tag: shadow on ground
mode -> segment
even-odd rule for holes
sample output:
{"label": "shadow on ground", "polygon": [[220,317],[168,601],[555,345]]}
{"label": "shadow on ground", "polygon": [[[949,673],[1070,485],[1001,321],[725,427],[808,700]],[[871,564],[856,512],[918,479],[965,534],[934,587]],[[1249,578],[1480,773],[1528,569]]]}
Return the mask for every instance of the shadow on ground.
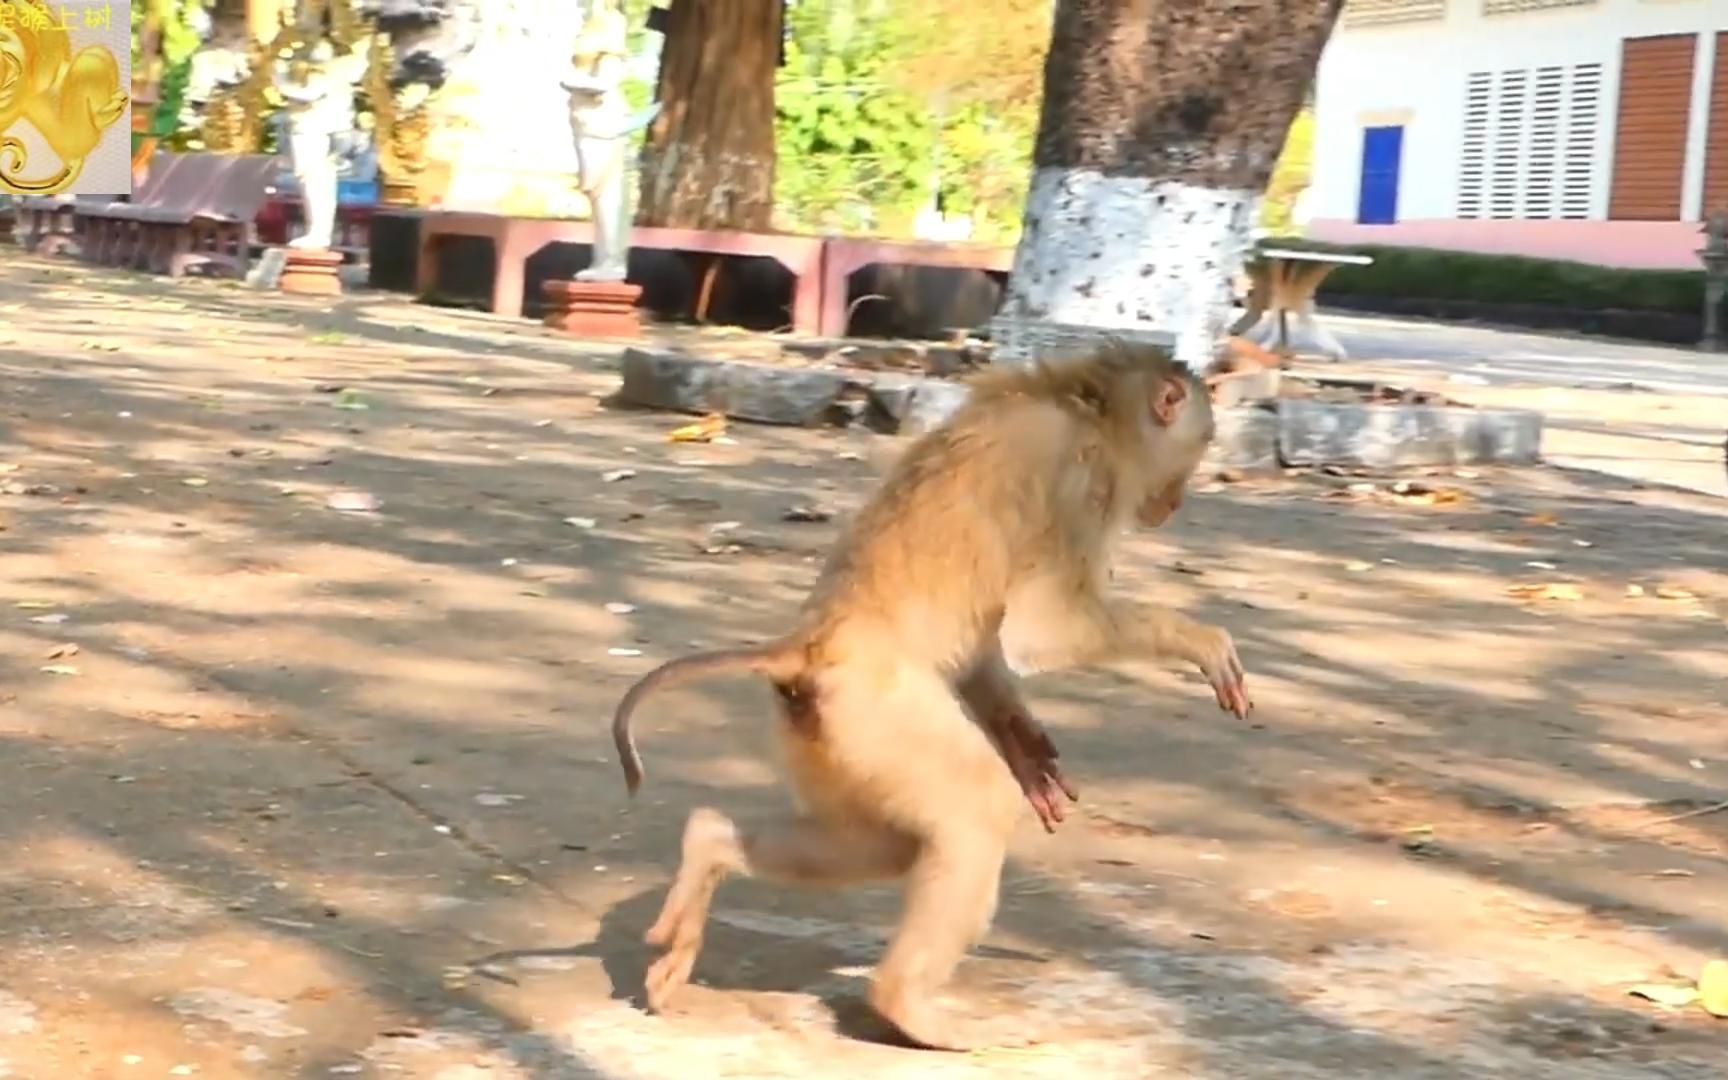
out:
{"label": "shadow on ground", "polygon": [[[1079,1065],[1108,1076],[1719,1076],[1728,1059],[1708,1019],[1657,1015],[1625,998],[1625,987],[1727,952],[1728,814],[1661,820],[1715,802],[1723,785],[1728,565],[1722,504],[1561,471],[1432,478],[1468,491],[1449,508],[1415,506],[1358,477],[1296,476],[1209,490],[1171,531],[1132,542],[1119,582],[1229,626],[1252,672],[1259,711],[1249,724],[1219,714],[1187,673],[1128,669],[1036,681],[1037,703],[1084,788],[1082,812],[1051,840],[1026,829],[1007,873],[997,933],[962,972],[962,1000],[1043,1028],[1049,1046],[1026,1053],[937,1058],[854,1040],[862,979],[894,914],[888,889],[819,897],[742,881],[724,890],[689,1003],[677,1017],[646,1017],[638,1006],[644,945],[687,809],[705,802],[745,818],[776,812],[763,688],[724,682],[665,696],[640,716],[651,786],[634,806],[625,798],[602,722],[625,684],[654,660],[696,646],[759,640],[781,629],[837,526],[782,521],[795,502],[852,508],[873,481],[883,443],[852,433],[738,429],[734,445],[672,446],[670,417],[604,410],[616,357],[496,320],[369,297],[318,305],[17,260],[1,267],[0,560],[1,805],[0,1054],[19,1075],[93,1075],[127,1061],[224,1077],[490,1069],[530,1077],[853,1074],[1067,1076]],[[1580,600],[1521,600],[1506,591],[1515,584],[1573,584]],[[331,510],[340,492],[375,495],[376,513]]]}

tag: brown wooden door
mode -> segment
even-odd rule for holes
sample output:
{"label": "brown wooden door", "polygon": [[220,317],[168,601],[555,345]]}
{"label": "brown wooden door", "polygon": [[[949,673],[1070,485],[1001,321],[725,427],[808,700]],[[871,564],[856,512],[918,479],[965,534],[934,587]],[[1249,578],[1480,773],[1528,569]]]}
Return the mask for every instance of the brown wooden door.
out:
{"label": "brown wooden door", "polygon": [[1728,211],[1728,32],[1719,32],[1716,37],[1716,48],[1711,92],[1707,101],[1708,123],[1703,210],[1706,215],[1714,211]]}
{"label": "brown wooden door", "polygon": [[1683,34],[1627,39],[1622,42],[1622,59],[1609,218],[1619,220],[1677,221],[1681,218],[1682,186],[1697,35]]}

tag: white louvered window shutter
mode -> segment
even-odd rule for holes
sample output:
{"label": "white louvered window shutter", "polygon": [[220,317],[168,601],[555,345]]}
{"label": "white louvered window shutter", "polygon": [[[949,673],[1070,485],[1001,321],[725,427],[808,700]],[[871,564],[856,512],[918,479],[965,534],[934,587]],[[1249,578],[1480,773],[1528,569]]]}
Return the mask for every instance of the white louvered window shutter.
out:
{"label": "white louvered window shutter", "polygon": [[1495,219],[1515,219],[1519,214],[1528,107],[1529,70],[1512,69],[1499,72],[1494,113],[1494,131],[1491,148],[1489,195],[1489,216]]}
{"label": "white louvered window shutter", "polygon": [[1564,69],[1556,65],[1535,70],[1529,129],[1528,164],[1523,191],[1522,218],[1547,219],[1555,216],[1558,184],[1558,164],[1564,91]]}
{"label": "white louvered window shutter", "polygon": [[1486,152],[1492,95],[1492,74],[1485,72],[1475,72],[1467,77],[1465,114],[1458,191],[1458,217],[1465,219],[1482,218],[1485,210]]}
{"label": "white louvered window shutter", "polygon": [[1560,217],[1567,219],[1584,219],[1590,216],[1600,135],[1602,63],[1577,64],[1571,68],[1566,105],[1565,144],[1560,200]]}
{"label": "white louvered window shutter", "polygon": [[1581,219],[1589,216],[1595,177],[1601,113],[1602,63],[1469,73],[1466,78],[1464,119],[1459,161],[1457,215],[1461,219]]}

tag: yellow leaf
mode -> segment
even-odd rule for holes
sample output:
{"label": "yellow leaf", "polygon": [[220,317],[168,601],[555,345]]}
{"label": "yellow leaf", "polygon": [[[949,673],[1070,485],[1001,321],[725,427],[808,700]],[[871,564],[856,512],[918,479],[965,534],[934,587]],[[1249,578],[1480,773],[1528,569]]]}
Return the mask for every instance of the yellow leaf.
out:
{"label": "yellow leaf", "polygon": [[1645,595],[1645,590],[1642,586],[1635,584],[1627,584],[1625,592],[1626,596],[1630,598],[1637,598]]}
{"label": "yellow leaf", "polygon": [[1448,487],[1434,488],[1419,484],[1402,481],[1391,488],[1392,496],[1398,501],[1408,505],[1427,506],[1451,505],[1463,502],[1467,497],[1467,493],[1457,488]]}
{"label": "yellow leaf", "polygon": [[1669,1008],[1684,1008],[1699,999],[1699,993],[1694,987],[1657,984],[1642,984],[1629,988],[1630,995],[1642,997]]}
{"label": "yellow leaf", "polygon": [[1526,584],[1514,585],[1507,588],[1507,594],[1520,599],[1558,600],[1575,601],[1583,599],[1583,594],[1577,585],[1566,583],[1547,583],[1543,584]]}
{"label": "yellow leaf", "polygon": [[670,442],[708,442],[725,433],[727,429],[727,419],[723,413],[710,413],[693,423],[676,428],[667,435]]}
{"label": "yellow leaf", "polygon": [[1721,1018],[1728,1018],[1728,960],[1711,960],[1704,965],[1698,980],[1698,997],[1704,1009],[1714,1016]]}

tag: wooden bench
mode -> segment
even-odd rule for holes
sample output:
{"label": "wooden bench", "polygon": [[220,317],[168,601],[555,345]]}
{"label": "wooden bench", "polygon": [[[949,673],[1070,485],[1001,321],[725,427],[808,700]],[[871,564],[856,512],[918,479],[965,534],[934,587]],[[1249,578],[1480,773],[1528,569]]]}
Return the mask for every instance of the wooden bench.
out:
{"label": "wooden bench", "polygon": [[1230,332],[1287,358],[1293,354],[1290,323],[1292,314],[1298,331],[1331,360],[1342,361],[1348,356],[1341,343],[1314,318],[1315,295],[1322,281],[1337,267],[1347,265],[1365,266],[1374,262],[1370,256],[1280,248],[1260,248],[1247,268],[1252,282],[1246,312]]}
{"label": "wooden bench", "polygon": [[851,275],[872,265],[918,266],[978,270],[994,275],[1005,275],[1013,268],[1014,248],[987,245],[840,237],[829,237],[824,241],[822,261],[821,311],[817,333],[829,337],[844,337],[849,325],[848,283]]}
{"label": "wooden bench", "polygon": [[20,198],[16,204],[15,237],[26,249],[39,254],[52,255],[77,246],[82,226],[75,212],[78,207],[110,202],[110,196],[63,196],[28,196]]}
{"label": "wooden bench", "polygon": [[23,244],[34,252],[46,255],[57,255],[68,249],[82,249],[91,218],[85,213],[110,206],[150,200],[153,188],[164,173],[163,169],[145,174],[142,182],[125,201],[102,195],[34,197],[23,199],[21,208],[25,218]]}
{"label": "wooden bench", "polygon": [[272,155],[158,154],[153,158],[145,183],[131,201],[77,205],[75,213],[83,221],[81,251],[86,260],[103,265],[125,266],[178,276],[195,267],[222,271],[243,278],[249,265],[254,220],[268,195],[268,185],[280,162]]}
{"label": "wooden bench", "polygon": [[[493,241],[495,266],[490,311],[519,318],[523,310],[526,262],[538,251],[553,242],[592,244],[592,224],[584,220],[518,218],[477,212],[429,210],[420,214],[420,243],[417,264],[417,292],[424,297],[437,286],[437,254],[441,241],[448,236],[474,236]],[[793,328],[802,333],[816,333],[821,316],[823,239],[808,236],[634,226],[628,239],[632,248],[770,258],[781,264],[795,279],[791,318]]]}

